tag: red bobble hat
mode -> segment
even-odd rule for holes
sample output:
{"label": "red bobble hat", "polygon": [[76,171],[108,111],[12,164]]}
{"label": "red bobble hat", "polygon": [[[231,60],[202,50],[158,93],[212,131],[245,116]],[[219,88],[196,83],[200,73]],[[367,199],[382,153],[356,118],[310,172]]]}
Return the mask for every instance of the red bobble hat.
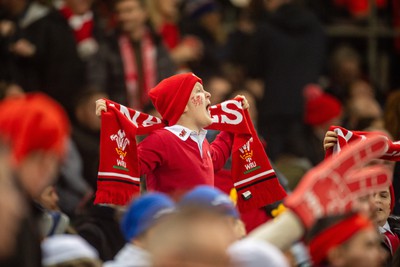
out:
{"label": "red bobble hat", "polygon": [[165,79],[160,82],[157,86],[150,90],[149,95],[153,104],[157,110],[161,115],[166,124],[171,126],[177,123],[177,122],[183,113],[195,84],[198,82],[202,85],[202,80],[198,77],[192,73],[185,73],[183,74],[178,74]]}
{"label": "red bobble hat", "polygon": [[306,104],[305,113],[305,123],[309,125],[319,125],[327,122],[336,117],[340,115],[342,111],[342,106],[339,100],[332,96],[328,94],[324,93],[320,87],[316,85],[308,85],[305,89]]}
{"label": "red bobble hat", "polygon": [[17,165],[31,152],[41,150],[44,151],[53,151],[57,156],[62,157],[65,151],[66,140],[69,133],[69,120],[63,108],[54,100],[42,93],[31,93],[24,96],[7,99],[0,102],[0,135],[3,140],[11,145],[14,160]]}

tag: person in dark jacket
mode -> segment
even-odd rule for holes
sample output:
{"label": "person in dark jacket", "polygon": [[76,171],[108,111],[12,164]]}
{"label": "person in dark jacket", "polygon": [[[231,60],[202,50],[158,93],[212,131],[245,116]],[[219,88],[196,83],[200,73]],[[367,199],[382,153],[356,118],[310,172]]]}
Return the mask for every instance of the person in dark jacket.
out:
{"label": "person in dark jacket", "polygon": [[104,80],[98,84],[101,84],[111,100],[141,111],[150,101],[147,93],[152,88],[161,80],[175,74],[175,66],[168,52],[159,36],[155,35],[153,31],[146,25],[147,17],[144,1],[140,0],[117,0],[114,6],[116,14],[116,18],[119,26],[112,35],[108,38],[106,47],[102,54],[103,60],[103,67],[101,70]]}
{"label": "person in dark jacket", "polygon": [[303,117],[304,103],[302,91],[306,84],[316,82],[322,68],[325,46],[325,35],[321,25],[312,13],[289,0],[270,0],[264,2],[267,13],[266,18],[254,34],[249,50],[247,71],[250,77],[262,83],[261,90],[255,94],[260,97],[259,108],[259,130],[268,143],[268,155],[273,160],[283,153],[301,156],[304,149]]}
{"label": "person in dark jacket", "polygon": [[100,260],[105,261],[112,260],[117,253],[125,244],[125,240],[120,228],[118,213],[117,209],[111,206],[106,206],[94,205],[89,204],[82,214],[78,215],[73,225],[77,232],[82,237],[98,251]]}
{"label": "person in dark jacket", "polygon": [[72,114],[73,100],[73,95],[83,86],[84,80],[84,65],[78,55],[73,33],[66,21],[59,12],[33,1],[25,0],[17,0],[15,1],[8,1],[2,6],[6,12],[0,20],[4,23],[5,22],[11,23],[13,30],[0,37],[1,51],[0,57],[2,62],[0,72],[4,79],[13,81],[17,83],[26,91],[39,91],[44,92],[52,97],[61,103],[70,115]]}

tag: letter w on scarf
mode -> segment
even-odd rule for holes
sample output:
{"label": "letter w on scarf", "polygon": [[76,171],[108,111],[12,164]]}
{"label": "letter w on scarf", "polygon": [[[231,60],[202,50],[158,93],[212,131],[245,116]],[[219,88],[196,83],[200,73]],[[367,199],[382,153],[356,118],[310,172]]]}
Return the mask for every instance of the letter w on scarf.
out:
{"label": "letter w on scarf", "polygon": [[[160,119],[125,107],[106,99],[108,111],[103,113],[102,118],[98,188],[95,203],[104,203],[120,205],[125,205],[134,195],[139,193],[140,172],[137,155],[135,136],[148,133],[154,130],[165,126]],[[254,128],[247,110],[242,110],[241,99],[233,99],[212,107],[210,110],[213,122],[209,129],[222,130],[234,133],[234,139],[232,153],[232,175],[234,185],[240,196],[238,203],[239,210],[244,211],[259,208],[282,199],[287,195],[279,183]],[[121,136],[121,145],[128,144],[120,149],[116,140]],[[121,163],[121,152],[124,159]],[[116,135],[115,139],[110,137]]]}

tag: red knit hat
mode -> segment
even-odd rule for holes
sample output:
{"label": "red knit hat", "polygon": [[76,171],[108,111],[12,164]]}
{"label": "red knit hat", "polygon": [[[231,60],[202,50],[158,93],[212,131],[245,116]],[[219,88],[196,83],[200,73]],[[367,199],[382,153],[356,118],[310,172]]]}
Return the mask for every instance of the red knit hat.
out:
{"label": "red knit hat", "polygon": [[69,123],[68,118],[64,110],[56,101],[41,93],[31,93],[21,97],[11,98],[0,102],[0,135],[5,141],[10,143],[15,163],[19,164],[23,158],[31,152],[40,150],[49,151],[54,151],[59,157],[63,156],[65,149],[66,139],[69,133]]}
{"label": "red knit hat", "polygon": [[161,115],[163,119],[167,124],[171,126],[175,124],[179,119],[183,113],[186,106],[189,100],[190,95],[196,82],[202,84],[202,80],[198,77],[192,73],[185,73],[172,76],[161,81],[157,86],[150,90],[149,95],[153,104],[157,110]]}
{"label": "red knit hat", "polygon": [[339,100],[332,96],[323,92],[321,88],[317,85],[311,85],[306,86],[304,93],[306,98],[305,123],[311,125],[319,125],[324,123],[340,115],[342,111],[342,106]]}
{"label": "red knit hat", "polygon": [[320,264],[327,256],[330,250],[345,243],[356,234],[361,231],[369,228],[373,229],[374,227],[371,221],[359,214],[355,214],[350,217],[343,220],[329,227],[316,236],[310,241],[309,248],[310,254],[315,265]]}

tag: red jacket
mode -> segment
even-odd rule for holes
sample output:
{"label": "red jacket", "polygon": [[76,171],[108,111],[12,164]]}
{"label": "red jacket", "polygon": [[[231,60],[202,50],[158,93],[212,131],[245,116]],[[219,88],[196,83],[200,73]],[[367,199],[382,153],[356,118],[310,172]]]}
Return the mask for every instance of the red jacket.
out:
{"label": "red jacket", "polygon": [[198,185],[204,184],[214,186],[214,172],[221,169],[230,155],[233,139],[231,135],[225,132],[221,132],[217,137],[215,141],[210,145],[205,138],[205,133],[200,133],[199,138],[202,146],[200,154],[200,145],[191,138],[195,138],[196,134],[181,126],[176,125],[174,126],[154,131],[142,142],[138,146],[138,155],[141,173],[147,175],[147,189],[150,191],[154,190],[166,193],[172,195],[180,194]]}

